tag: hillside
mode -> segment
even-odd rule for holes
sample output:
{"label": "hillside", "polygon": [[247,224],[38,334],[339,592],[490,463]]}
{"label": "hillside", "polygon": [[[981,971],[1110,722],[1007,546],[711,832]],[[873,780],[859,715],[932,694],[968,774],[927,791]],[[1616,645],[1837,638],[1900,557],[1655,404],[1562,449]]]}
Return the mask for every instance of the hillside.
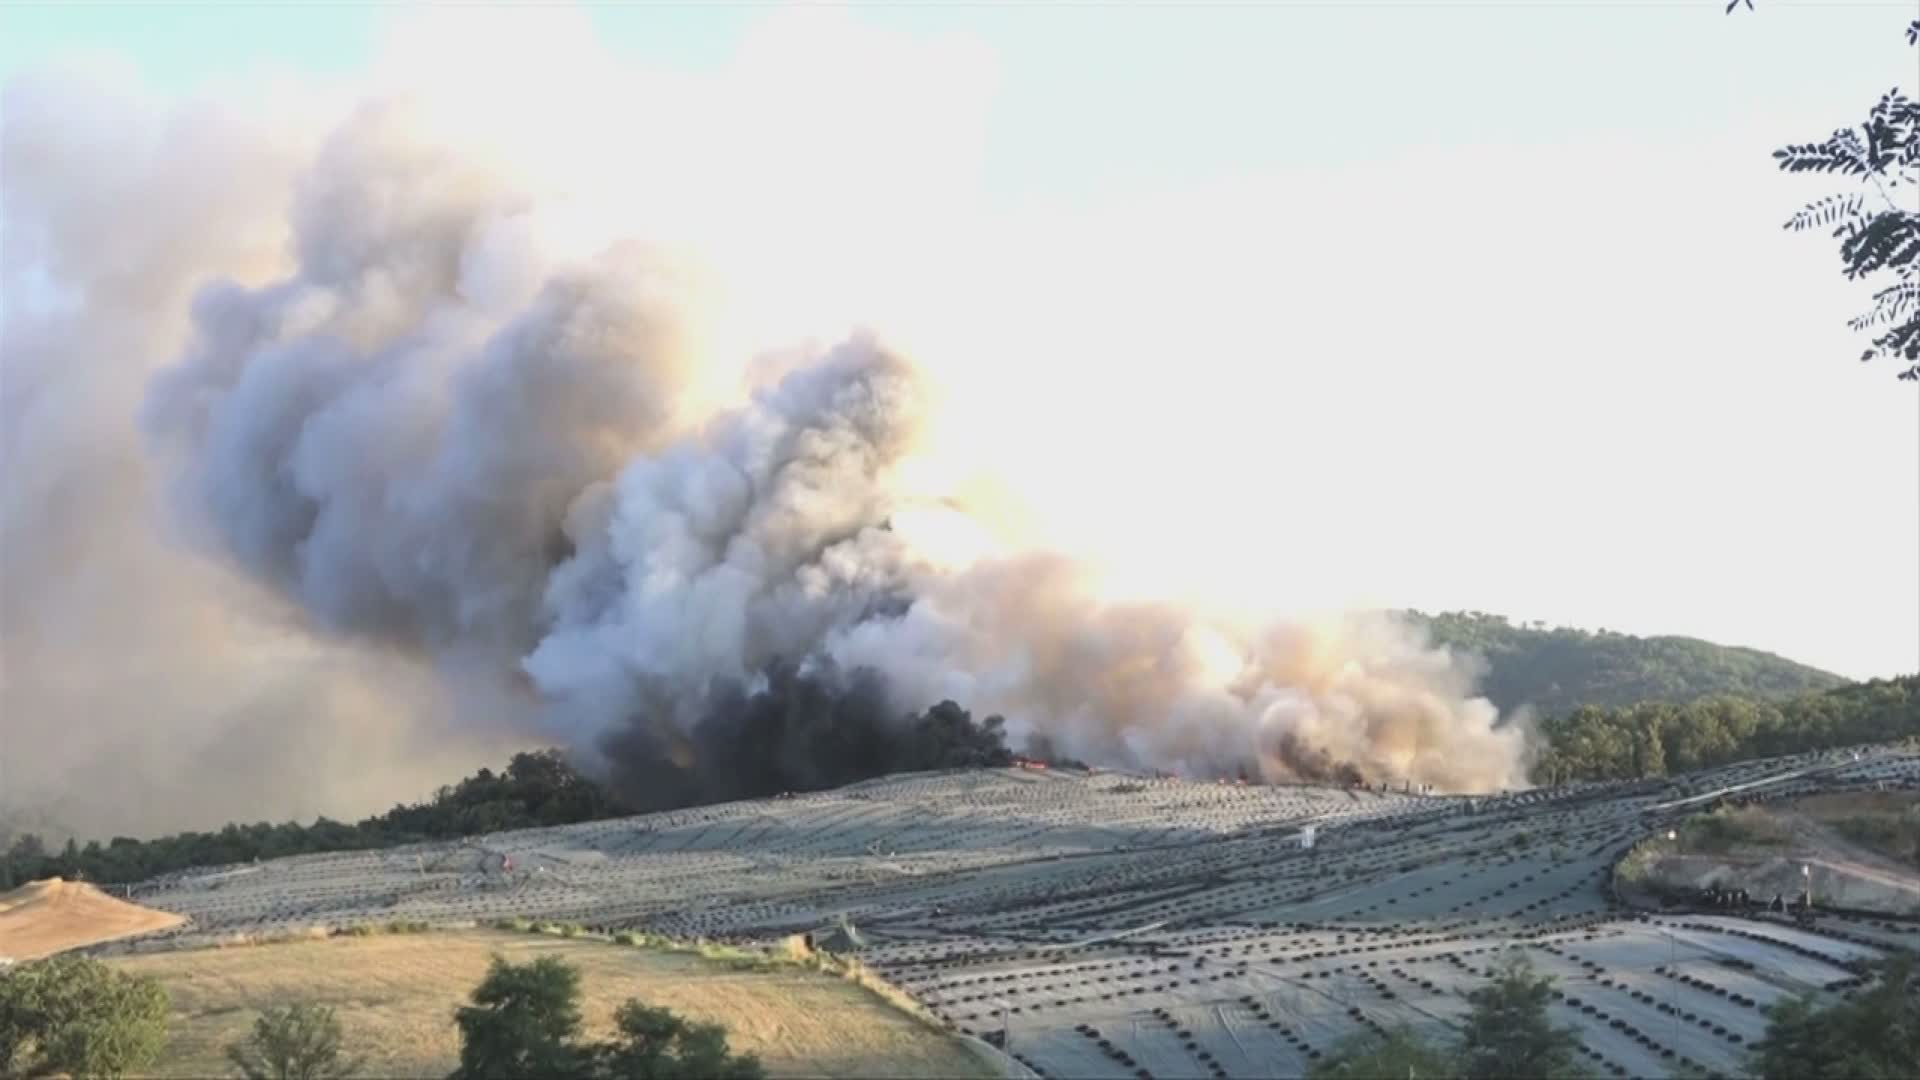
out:
{"label": "hillside", "polygon": [[[161,976],[175,1002],[170,1060],[201,1076],[218,1064],[211,1051],[264,1003],[309,999],[340,1007],[353,1051],[377,1056],[383,1076],[443,1070],[452,1047],[447,1008],[479,976],[489,949],[559,949],[586,966],[589,1024],[626,994],[728,1024],[742,1050],[763,1054],[775,1072],[905,1075],[917,1055],[951,1047],[937,1028],[996,1042],[1044,1077],[1298,1077],[1355,1034],[1405,1026],[1437,1037],[1458,1026],[1504,950],[1521,947],[1537,970],[1558,980],[1548,1015],[1574,1031],[1594,1076],[1740,1075],[1774,1005],[1809,993],[1826,1002],[1864,984],[1865,964],[1913,944],[1914,925],[1822,911],[1812,928],[1712,911],[1624,911],[1610,888],[1618,857],[1729,793],[1748,801],[1920,791],[1920,749],[1882,745],[1742,763],[1670,780],[1614,782],[1469,798],[1303,786],[1209,783],[1067,769],[972,769],[895,776],[828,791],[373,851],[297,856],[229,870],[178,874],[140,893],[143,904],[188,917],[180,928],[115,949],[127,969]],[[731,951],[791,949],[793,934],[821,934],[932,1017],[923,1026],[840,983],[786,966],[752,974],[677,966],[679,955],[592,941],[595,931],[622,928],[680,942],[725,942]],[[213,950],[192,948],[395,920],[444,930]],[[582,924],[576,939],[455,929],[514,920]],[[951,1059],[923,1063],[920,1076],[962,1072]]]}
{"label": "hillside", "polygon": [[1431,616],[1411,611],[1406,614],[1427,629],[1434,643],[1482,656],[1490,667],[1481,684],[1486,696],[1504,712],[1528,703],[1548,717],[1582,706],[1623,707],[1649,700],[1681,704],[1717,694],[1753,698],[1784,698],[1844,685],[1844,678],[1761,651],[1675,636],[1639,637],[1609,632],[1515,624],[1500,616],[1476,612],[1454,612]]}

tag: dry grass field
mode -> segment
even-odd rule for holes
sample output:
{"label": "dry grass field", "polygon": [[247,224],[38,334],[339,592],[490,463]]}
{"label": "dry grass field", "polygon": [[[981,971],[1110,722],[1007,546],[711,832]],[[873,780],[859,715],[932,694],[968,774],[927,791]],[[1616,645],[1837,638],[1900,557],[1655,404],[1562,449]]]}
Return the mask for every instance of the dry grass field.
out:
{"label": "dry grass field", "polygon": [[1910,867],[1920,868],[1920,792],[1894,791],[1890,792],[1861,792],[1821,795],[1799,800],[1794,808],[1801,814],[1836,832],[1853,843]]}
{"label": "dry grass field", "polygon": [[91,885],[56,878],[40,881],[0,894],[0,955],[21,962],[74,948],[165,929],[184,921],[178,914],[150,909],[109,896]]}
{"label": "dry grass field", "polygon": [[736,1051],[758,1054],[774,1076],[966,1077],[996,1074],[968,1048],[840,978],[796,966],[745,972],[692,955],[621,946],[597,940],[477,930],[328,939],[241,947],[164,952],[115,958],[114,967],[157,978],[171,995],[170,1043],[157,1076],[202,1077],[232,1074],[222,1048],[247,1032],[262,1007],[301,1001],[334,1006],[351,1053],[365,1055],[365,1076],[444,1076],[457,1062],[458,1044],[451,1014],[484,975],[492,952],[519,962],[557,954],[580,968],[583,1003],[589,1034],[607,1034],[615,1006],[633,996],[696,1020],[724,1023]]}

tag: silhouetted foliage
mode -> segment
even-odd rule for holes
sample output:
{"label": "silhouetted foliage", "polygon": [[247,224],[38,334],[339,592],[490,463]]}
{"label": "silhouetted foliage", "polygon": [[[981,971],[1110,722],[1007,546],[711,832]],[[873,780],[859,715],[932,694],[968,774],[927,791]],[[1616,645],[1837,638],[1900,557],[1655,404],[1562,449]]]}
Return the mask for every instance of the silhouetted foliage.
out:
{"label": "silhouetted foliage", "polygon": [[1683,705],[1649,701],[1626,708],[1607,709],[1586,707],[1543,721],[1539,729],[1547,744],[1532,773],[1541,783],[1650,778],[1753,759],[1920,736],[1920,675],[1895,679],[1869,681],[1776,702],[1717,695]]}
{"label": "silhouetted foliage", "polygon": [[352,1075],[359,1067],[360,1061],[342,1056],[342,1031],[331,1007],[303,1003],[267,1009],[257,1020],[250,1036],[227,1047],[228,1057],[248,1080],[338,1080]]}
{"label": "silhouetted foliage", "polygon": [[1836,687],[1845,679],[1765,652],[1673,636],[1640,637],[1608,632],[1514,624],[1499,616],[1474,612],[1454,612],[1431,616],[1409,611],[1408,616],[1425,627],[1434,643],[1482,657],[1488,666],[1480,691],[1505,713],[1526,704],[1549,716],[1583,706],[1620,707],[1651,700],[1686,702],[1711,695],[1728,694],[1757,698],[1782,697]]}
{"label": "silhouetted foliage", "polygon": [[1913,1075],[1920,1058],[1920,1004],[1910,991],[1914,962],[1909,954],[1897,953],[1884,965],[1875,987],[1857,997],[1823,1007],[1810,995],[1778,1003],[1771,1010],[1766,1034],[1756,1046],[1750,1071],[1762,1080],[1902,1080]]}
{"label": "silhouetted foliage", "polygon": [[[1920,380],[1920,208],[1914,200],[1920,196],[1920,105],[1896,87],[1884,94],[1857,128],[1841,128],[1823,141],[1787,145],[1773,153],[1779,168],[1792,173],[1815,172],[1858,180],[1863,189],[1830,195],[1808,204],[1785,223],[1788,230],[1824,229],[1838,240],[1844,275],[1851,281],[1886,271],[1892,279],[1873,293],[1871,310],[1849,321],[1851,330],[1874,334],[1861,360],[1891,357],[1907,364],[1898,374],[1902,380]],[[1908,45],[1920,45],[1920,19],[1905,28]]]}
{"label": "silhouetted foliage", "polygon": [[153,979],[125,975],[90,957],[68,954],[26,964],[0,973],[0,1075],[26,1077],[62,1074],[79,1077],[120,1076],[154,1063],[164,1046],[168,996]]}

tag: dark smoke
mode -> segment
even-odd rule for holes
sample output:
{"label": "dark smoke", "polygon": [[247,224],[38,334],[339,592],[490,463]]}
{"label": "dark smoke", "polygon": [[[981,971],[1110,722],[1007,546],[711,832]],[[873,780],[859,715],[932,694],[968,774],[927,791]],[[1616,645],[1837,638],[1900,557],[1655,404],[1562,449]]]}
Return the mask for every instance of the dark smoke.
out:
{"label": "dark smoke", "polygon": [[1292,732],[1283,732],[1274,741],[1273,754],[1290,769],[1293,775],[1305,780],[1351,786],[1365,782],[1366,776],[1354,762],[1337,759],[1323,747],[1309,745]]}
{"label": "dark smoke", "polygon": [[621,803],[645,811],[830,788],[891,773],[1009,764],[1001,716],[992,716],[978,723],[956,703],[946,700],[919,714],[900,716],[892,709],[884,676],[870,668],[843,670],[829,659],[798,663],[775,661],[754,687],[732,677],[714,679],[703,714],[689,731],[674,722],[673,693],[662,694],[658,706],[637,714],[600,741],[610,768],[610,784]]}

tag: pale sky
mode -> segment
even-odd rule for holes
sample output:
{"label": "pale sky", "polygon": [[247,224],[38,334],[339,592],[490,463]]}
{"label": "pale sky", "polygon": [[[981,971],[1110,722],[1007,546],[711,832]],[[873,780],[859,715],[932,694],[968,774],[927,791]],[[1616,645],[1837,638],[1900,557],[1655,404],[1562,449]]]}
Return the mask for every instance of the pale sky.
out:
{"label": "pale sky", "polygon": [[[789,201],[741,212],[809,252],[863,216],[869,265],[818,287],[853,318],[897,321],[951,366],[998,370],[972,405],[994,414],[976,452],[1030,481],[1054,539],[1101,550],[1142,588],[1285,606],[1366,604],[1494,611],[1523,619],[1750,644],[1858,678],[1920,670],[1920,395],[1884,365],[1855,363],[1864,343],[1844,327],[1871,287],[1842,281],[1832,240],[1781,231],[1788,214],[1838,183],[1777,176],[1768,152],[1854,122],[1892,85],[1920,91],[1920,62],[1901,34],[1920,4],[1762,1],[1727,17],[1720,2],[855,5],[834,16],[817,49],[774,5],[589,5],[597,42],[617,65],[697,73],[756,67],[801,110],[837,110],[881,149],[797,141],[792,152],[865,154],[886,183],[859,199],[796,179]],[[0,75],[71,53],[116,53],[162,95],[232,86],[263,73],[346,81],[375,65],[392,9],[373,6],[67,5],[0,8]]]}

